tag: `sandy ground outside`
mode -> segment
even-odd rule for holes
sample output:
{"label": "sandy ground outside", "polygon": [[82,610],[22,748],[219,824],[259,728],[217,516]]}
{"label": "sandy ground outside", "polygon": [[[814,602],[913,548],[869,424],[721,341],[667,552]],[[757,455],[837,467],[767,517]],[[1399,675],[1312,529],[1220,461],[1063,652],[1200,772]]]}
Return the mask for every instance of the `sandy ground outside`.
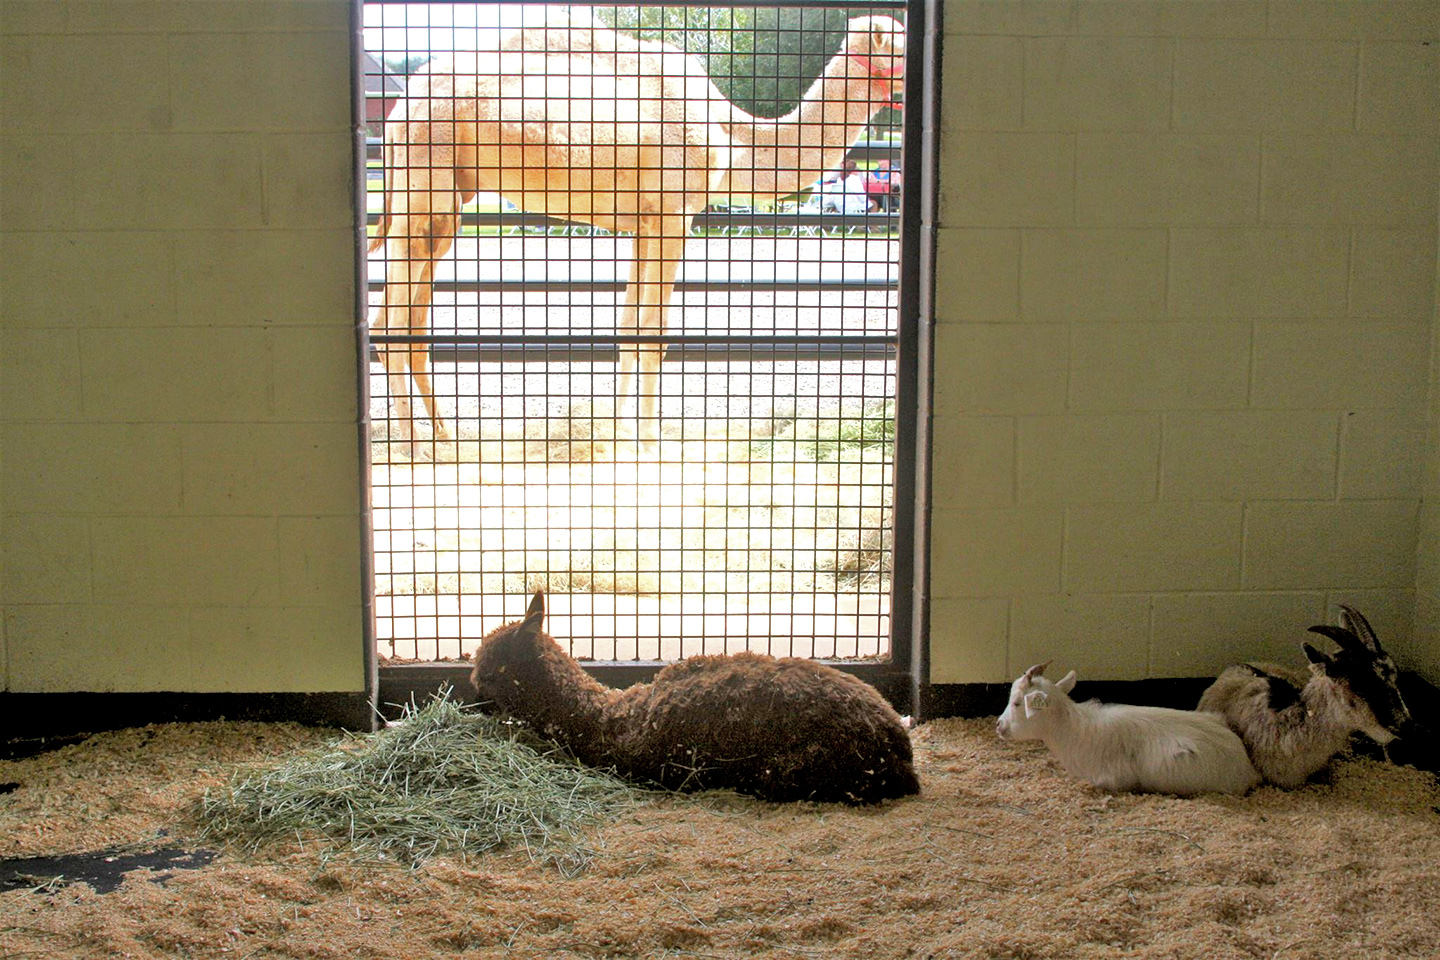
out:
{"label": "sandy ground outside", "polygon": [[[1432,958],[1440,954],[1440,792],[1430,774],[1360,759],[1338,761],[1326,779],[1290,793],[1266,786],[1243,798],[1110,795],[1065,777],[1038,745],[1001,743],[991,719],[923,723],[913,734],[923,793],[876,808],[764,804],[724,793],[650,799],[592,831],[589,865],[572,877],[517,852],[469,859],[438,859],[416,870],[322,858],[313,845],[223,855],[201,869],[177,871],[163,885],[141,870],[104,896],[82,884],[0,893],[0,956],[312,958],[482,957],[1069,958],[1263,958],[1269,960]],[[285,725],[216,723],[124,730],[34,758],[0,763],[0,781],[20,784],[0,799],[0,849],[7,858],[91,850],[119,844],[171,846],[193,843],[187,812],[201,791],[220,782],[235,763],[276,758],[319,741],[327,733]]]}

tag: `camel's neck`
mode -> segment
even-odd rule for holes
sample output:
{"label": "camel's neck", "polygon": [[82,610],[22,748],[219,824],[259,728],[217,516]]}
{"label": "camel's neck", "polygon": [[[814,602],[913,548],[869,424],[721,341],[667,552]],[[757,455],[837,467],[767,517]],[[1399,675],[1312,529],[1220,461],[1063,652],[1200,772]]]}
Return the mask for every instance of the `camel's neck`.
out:
{"label": "camel's neck", "polygon": [[876,111],[889,104],[873,98],[882,95],[861,60],[842,53],[831,60],[824,74],[814,82],[798,107],[787,115],[774,120],[752,118],[737,109],[728,131],[738,149],[731,159],[731,171],[722,193],[781,196],[799,191],[819,179],[824,172],[838,166],[853,142],[859,137]]}

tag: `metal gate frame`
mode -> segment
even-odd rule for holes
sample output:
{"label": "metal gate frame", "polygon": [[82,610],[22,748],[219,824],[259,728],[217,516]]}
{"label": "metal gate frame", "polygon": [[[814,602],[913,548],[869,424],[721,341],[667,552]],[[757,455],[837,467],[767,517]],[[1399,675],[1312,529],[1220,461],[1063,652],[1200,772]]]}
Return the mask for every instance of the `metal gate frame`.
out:
{"label": "metal gate frame", "polygon": [[[901,164],[907,175],[900,208],[900,270],[897,284],[897,325],[895,335],[769,336],[615,335],[604,338],[609,348],[635,342],[674,344],[677,360],[693,350],[713,359],[715,348],[814,345],[817,354],[832,355],[882,342],[894,353],[896,364],[896,427],[893,466],[893,544],[890,598],[890,656],[885,661],[824,661],[873,685],[902,712],[916,712],[928,670],[929,410],[936,178],[940,19],[939,0],[905,0],[901,3],[829,0],[815,6],[861,9],[903,5],[906,13],[906,104],[902,125]],[[369,333],[370,289],[367,244],[366,162],[371,147],[365,125],[363,0],[352,0],[352,82],[354,126],[355,292],[361,491],[363,618],[366,688],[377,692],[378,710],[386,718],[398,715],[400,706],[447,686],[462,692],[468,690],[469,663],[442,662],[378,666],[370,452],[370,363],[376,343],[431,342],[433,355],[446,360],[519,359],[528,349],[565,348],[595,355],[594,337],[555,335],[525,338],[525,344],[495,337],[415,336]],[[606,685],[621,688],[652,679],[666,661],[582,661],[585,670]],[[718,0],[705,6],[802,6],[794,0]],[[505,214],[507,223],[563,223],[529,214]],[[865,219],[828,216],[821,222],[832,226]],[[861,280],[846,289],[874,289],[873,283]]]}

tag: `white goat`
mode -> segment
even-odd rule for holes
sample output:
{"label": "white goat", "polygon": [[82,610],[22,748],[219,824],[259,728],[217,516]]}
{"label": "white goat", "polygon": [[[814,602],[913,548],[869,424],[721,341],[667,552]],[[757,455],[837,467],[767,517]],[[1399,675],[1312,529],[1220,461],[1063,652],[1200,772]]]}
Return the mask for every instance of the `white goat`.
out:
{"label": "white goat", "polygon": [[1255,766],[1268,781],[1284,788],[1298,787],[1348,745],[1353,732],[1362,731],[1384,747],[1408,727],[1412,720],[1398,688],[1396,666],[1382,648],[1368,621],[1354,608],[1341,604],[1340,626],[1311,626],[1310,631],[1333,639],[1340,649],[1331,656],[1307,643],[1301,645],[1311,665],[1309,677],[1273,664],[1239,664],[1227,668],[1203,694],[1197,709],[1219,714],[1242,739]]}
{"label": "white goat", "polygon": [[1068,773],[1109,791],[1159,792],[1185,796],[1206,792],[1243,794],[1261,781],[1240,739],[1218,715],[1163,708],[1072,701],[1068,695],[1077,680],[1073,670],[1056,683],[1041,676],[1048,662],[1031,667],[1012,684],[1009,703],[997,722],[997,734],[1003,739],[1041,739]]}

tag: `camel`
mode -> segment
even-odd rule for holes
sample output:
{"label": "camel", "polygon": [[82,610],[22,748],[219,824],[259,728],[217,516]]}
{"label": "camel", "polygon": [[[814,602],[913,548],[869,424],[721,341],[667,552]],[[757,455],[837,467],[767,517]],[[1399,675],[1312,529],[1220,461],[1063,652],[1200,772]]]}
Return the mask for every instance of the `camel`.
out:
{"label": "camel", "polygon": [[[620,334],[662,335],[691,220],[715,198],[738,195],[773,198],[797,192],[837,165],[879,108],[897,104],[903,80],[904,34],[902,25],[886,15],[852,18],[843,45],[792,112],[777,119],[754,118],[724,99],[697,59],[663,43],[642,41],[617,33],[582,12],[550,12],[544,25],[514,31],[494,51],[457,55],[452,62],[434,63],[410,79],[399,117],[386,123],[384,135],[384,214],[369,250],[386,249],[386,283],[374,330],[425,335],[436,264],[452,247],[462,207],[481,192],[497,193],[522,209],[634,235],[634,253],[619,323]],[[423,342],[382,349],[402,441],[409,440],[412,455],[423,455],[411,427],[409,375],[431,418],[435,440],[449,441],[453,432],[437,411]],[[638,367],[638,426],[646,450],[658,441],[658,386],[663,344],[626,341],[617,358],[616,413],[624,415]]]}

